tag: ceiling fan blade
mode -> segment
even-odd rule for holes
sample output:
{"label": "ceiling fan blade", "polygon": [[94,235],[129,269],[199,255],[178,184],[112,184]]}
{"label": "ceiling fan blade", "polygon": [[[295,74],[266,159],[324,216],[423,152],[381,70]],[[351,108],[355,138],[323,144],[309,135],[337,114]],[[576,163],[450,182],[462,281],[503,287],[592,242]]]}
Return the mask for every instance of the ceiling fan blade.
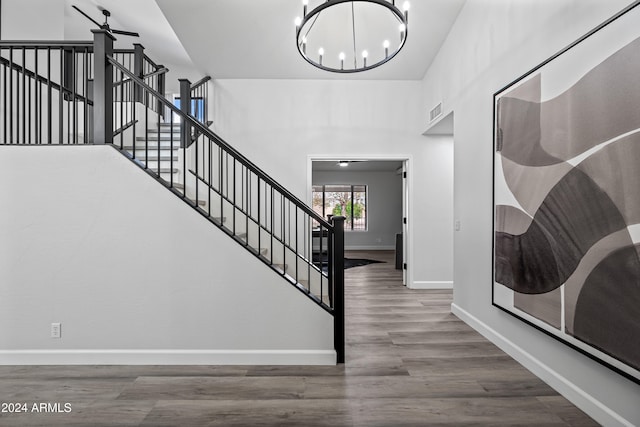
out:
{"label": "ceiling fan blade", "polygon": [[88,19],[90,20],[99,27],[101,27],[101,24],[99,23],[84,12],[76,6],[74,5],[72,5],[73,8],[79,12]]}
{"label": "ceiling fan blade", "polygon": [[140,35],[136,32],[132,32],[121,30],[111,29],[110,31],[115,34],[119,34],[129,36],[135,37],[139,37]]}

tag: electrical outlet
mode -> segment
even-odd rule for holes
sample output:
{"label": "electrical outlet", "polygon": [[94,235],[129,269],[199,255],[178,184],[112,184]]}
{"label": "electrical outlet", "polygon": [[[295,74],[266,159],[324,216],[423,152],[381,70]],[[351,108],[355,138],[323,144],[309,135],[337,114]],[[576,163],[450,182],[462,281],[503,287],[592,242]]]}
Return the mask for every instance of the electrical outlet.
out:
{"label": "electrical outlet", "polygon": [[61,338],[61,323],[51,323],[51,338]]}

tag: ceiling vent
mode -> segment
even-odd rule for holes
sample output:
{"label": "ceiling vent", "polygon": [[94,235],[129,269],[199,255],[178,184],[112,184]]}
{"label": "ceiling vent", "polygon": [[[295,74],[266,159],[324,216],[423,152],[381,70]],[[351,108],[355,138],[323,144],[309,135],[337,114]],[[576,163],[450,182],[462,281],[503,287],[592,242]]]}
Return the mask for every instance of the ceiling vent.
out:
{"label": "ceiling vent", "polygon": [[442,102],[440,102],[429,112],[430,120],[430,122],[432,122],[437,118],[442,115]]}

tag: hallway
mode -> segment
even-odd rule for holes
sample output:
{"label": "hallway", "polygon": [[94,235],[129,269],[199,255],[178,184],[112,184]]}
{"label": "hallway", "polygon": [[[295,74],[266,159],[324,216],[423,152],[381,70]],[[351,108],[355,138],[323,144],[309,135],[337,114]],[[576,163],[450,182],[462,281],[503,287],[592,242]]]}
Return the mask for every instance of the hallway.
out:
{"label": "hallway", "polygon": [[394,269],[393,252],[349,252],[346,257],[378,259],[385,262],[346,270],[346,309],[347,363],[343,366],[292,367],[286,366],[0,366],[0,401],[6,403],[59,402],[63,410],[65,402],[71,405],[70,413],[0,413],[0,426],[139,426],[258,426],[307,426],[320,425],[343,426],[533,425],[538,426],[593,426],[597,424],[529,372],[450,313],[452,291],[410,291],[400,284],[400,271]]}

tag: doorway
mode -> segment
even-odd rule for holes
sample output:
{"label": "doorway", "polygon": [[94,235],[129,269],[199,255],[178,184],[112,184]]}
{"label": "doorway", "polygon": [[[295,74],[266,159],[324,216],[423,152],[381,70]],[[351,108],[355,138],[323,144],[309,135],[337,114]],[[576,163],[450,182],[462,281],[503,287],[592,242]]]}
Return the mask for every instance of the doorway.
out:
{"label": "doorway", "polygon": [[411,237],[409,229],[410,205],[410,176],[409,159],[405,157],[393,158],[380,158],[347,156],[343,158],[323,158],[317,156],[309,159],[308,176],[308,201],[315,211],[324,217],[328,214],[345,216],[345,251],[389,251],[397,269],[402,271],[402,283],[406,286],[410,281],[410,245]]}

